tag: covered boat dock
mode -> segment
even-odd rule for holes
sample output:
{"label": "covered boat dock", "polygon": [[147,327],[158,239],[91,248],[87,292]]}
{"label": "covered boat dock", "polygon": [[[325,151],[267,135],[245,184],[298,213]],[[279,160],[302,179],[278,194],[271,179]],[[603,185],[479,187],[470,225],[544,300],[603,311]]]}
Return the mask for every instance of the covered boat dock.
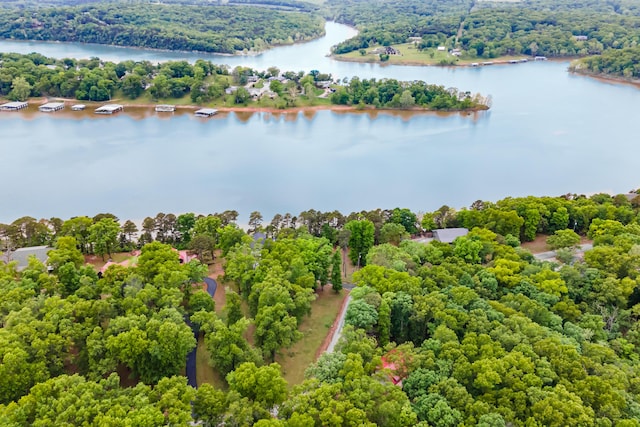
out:
{"label": "covered boat dock", "polygon": [[217,109],[207,108],[203,108],[198,110],[193,113],[198,117],[210,117],[216,114],[217,114],[218,110]]}
{"label": "covered boat dock", "polygon": [[175,107],[174,105],[160,104],[161,105],[156,105],[155,110],[157,112],[174,112],[176,108]]}
{"label": "covered boat dock", "polygon": [[107,104],[100,107],[95,110],[95,113],[100,114],[113,114],[117,112],[124,110],[124,106],[119,104]]}
{"label": "covered boat dock", "polygon": [[10,102],[0,105],[0,110],[5,111],[17,111],[28,107],[28,103],[26,102],[14,101],[16,102]]}
{"label": "covered boat dock", "polygon": [[61,110],[64,108],[64,102],[51,102],[40,106],[38,111],[45,112],[53,112]]}

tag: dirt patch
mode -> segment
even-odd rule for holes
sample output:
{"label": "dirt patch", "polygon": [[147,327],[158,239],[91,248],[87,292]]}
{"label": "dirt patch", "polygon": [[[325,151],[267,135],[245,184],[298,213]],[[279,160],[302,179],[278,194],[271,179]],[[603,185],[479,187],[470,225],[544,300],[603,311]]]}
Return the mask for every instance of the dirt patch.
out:
{"label": "dirt patch", "polygon": [[522,247],[528,250],[534,254],[545,252],[551,250],[547,246],[546,241],[547,235],[541,234],[536,236],[536,237],[533,241],[529,242],[522,243]]}
{"label": "dirt patch", "polygon": [[129,368],[122,364],[121,364],[115,369],[120,378],[120,386],[124,388],[129,387],[133,387],[137,385],[140,379],[134,377],[133,372]]}
{"label": "dirt patch", "polygon": [[[542,234],[538,234],[533,241],[529,242],[522,243],[522,247],[530,251],[532,254],[536,254],[552,250],[546,245],[546,239],[550,236]],[[594,242],[585,236],[581,236],[580,244],[591,244]]]}

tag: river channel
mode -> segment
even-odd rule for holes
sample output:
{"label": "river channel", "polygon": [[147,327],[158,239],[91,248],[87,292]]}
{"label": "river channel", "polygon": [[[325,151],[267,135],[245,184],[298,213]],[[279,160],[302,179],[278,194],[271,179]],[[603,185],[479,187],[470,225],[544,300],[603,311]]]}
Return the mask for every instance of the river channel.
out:
{"label": "river channel", "polygon": [[250,113],[227,113],[203,120],[188,114],[159,115],[149,109],[130,109],[114,116],[102,117],[71,113],[0,112],[0,164],[4,181],[0,189],[0,222],[9,222],[21,216],[65,218],[111,211],[122,219],[139,219],[159,213],[212,212],[236,208],[245,222],[250,211],[260,210],[268,222],[275,213],[298,213],[306,209],[350,211],[379,208],[407,207],[415,211],[434,210],[444,204],[458,208],[470,205],[475,199],[494,200],[508,196],[557,195],[568,193],[625,192],[640,185],[640,169],[636,167],[638,148],[640,91],[636,87],[609,83],[566,73],[568,63],[553,61],[471,68],[392,66],[339,62],[327,57],[330,46],[354,34],[353,28],[328,22],[326,37],[305,44],[277,48],[258,56],[233,57],[76,44],[0,41],[0,52],[38,52],[48,56],[85,58],[94,56],[115,61],[127,59],[158,61],[204,58],[219,63],[265,69],[272,65],[284,70],[319,70],[340,77],[418,79],[493,96],[493,105],[490,111],[472,114],[349,113],[325,111],[290,114]]}

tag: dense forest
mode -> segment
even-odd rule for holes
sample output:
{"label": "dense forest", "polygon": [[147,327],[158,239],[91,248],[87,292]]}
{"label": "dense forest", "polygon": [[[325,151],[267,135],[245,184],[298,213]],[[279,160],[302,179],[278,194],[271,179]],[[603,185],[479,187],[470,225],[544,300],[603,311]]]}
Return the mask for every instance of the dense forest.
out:
{"label": "dense forest", "polygon": [[421,49],[439,46],[462,49],[466,57],[494,58],[506,55],[540,55],[552,57],[582,56],[600,53],[608,49],[618,49],[635,46],[640,40],[640,10],[634,2],[573,1],[481,2],[466,1],[444,2],[437,1],[425,2],[415,0],[387,1],[373,3],[356,0],[346,1],[329,1],[334,18],[340,22],[358,26],[361,30],[358,36],[337,45],[333,51],[338,54],[368,48],[372,46],[406,43],[410,37],[419,37],[423,40],[418,44]]}
{"label": "dense forest", "polygon": [[174,100],[189,97],[192,103],[225,103],[224,105],[248,105],[262,100],[277,108],[290,108],[306,105],[313,105],[321,100],[337,105],[358,105],[379,108],[394,108],[409,109],[414,107],[441,110],[485,109],[489,107],[490,99],[479,95],[418,81],[402,82],[394,79],[364,80],[354,77],[350,81],[332,82],[332,75],[313,70],[309,73],[288,71],[282,72],[273,66],[263,72],[240,66],[230,71],[226,66],[215,65],[208,61],[199,60],[193,65],[185,61],[178,61],[155,64],[145,61],[141,62],[127,61],[119,63],[103,62],[96,58],[85,60],[66,59],[58,60],[37,54],[0,54],[0,97],[23,101],[31,97],[47,96],[96,101],[107,101],[119,96],[134,100],[147,95],[153,100]]}
{"label": "dense forest", "polygon": [[629,79],[640,79],[640,47],[636,46],[628,49],[606,51],[601,55],[583,58],[574,62],[570,65],[570,70],[575,72],[591,74],[601,74],[621,77]]}
{"label": "dense forest", "polygon": [[[209,425],[306,426],[380,425],[405,426],[491,426],[640,425],[640,332],[638,320],[640,313],[640,194],[510,198],[496,202],[476,201],[468,208],[457,210],[445,206],[422,216],[402,208],[349,213],[306,211],[295,216],[278,214],[267,224],[258,211],[250,214],[248,234],[236,225],[237,211],[208,215],[160,213],[143,221],[141,228],[108,214],[62,220],[24,217],[0,227],[1,248],[9,255],[17,246],[52,245],[46,266],[34,258],[19,272],[15,262],[0,263],[0,369],[4,386],[0,391],[0,424],[8,426],[59,425],[187,425],[193,418]],[[309,313],[319,288],[330,282],[338,293],[342,282],[340,248],[348,249],[350,259],[363,267],[354,273],[345,329],[335,351],[324,354],[306,370],[306,381],[289,389],[274,356],[302,338],[297,326]],[[205,265],[196,259],[182,264],[172,247],[189,248],[206,262],[204,254],[217,250],[225,260],[225,280],[230,288],[224,309],[218,311],[206,291],[194,286],[206,273]],[[226,380],[224,390],[205,383],[193,390],[180,375],[187,354],[196,344],[186,318],[205,339],[211,364]],[[92,266],[84,264],[83,254],[104,254],[141,247],[136,266],[112,265],[100,277]],[[450,243],[413,241],[408,236],[439,227],[468,226],[472,231]],[[547,243],[558,251],[550,261],[539,260],[519,245],[540,233],[548,234]],[[580,240],[579,232],[592,241],[594,247],[583,254],[575,249]],[[264,233],[260,239],[250,237],[256,232]]]}
{"label": "dense forest", "polygon": [[188,4],[158,4],[120,2],[93,4],[74,7],[7,9],[0,16],[0,37],[21,40],[49,40],[94,43],[164,49],[210,52],[234,54],[239,52],[260,51],[276,45],[289,44],[318,37],[324,33],[324,22],[319,15],[302,12],[281,11],[274,8],[239,5],[218,6],[209,4],[194,5]]}

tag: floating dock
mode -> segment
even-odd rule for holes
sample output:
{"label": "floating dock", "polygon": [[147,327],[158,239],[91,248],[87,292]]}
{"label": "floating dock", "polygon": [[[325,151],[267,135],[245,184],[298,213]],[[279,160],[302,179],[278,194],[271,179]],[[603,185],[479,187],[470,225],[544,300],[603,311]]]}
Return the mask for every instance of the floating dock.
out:
{"label": "floating dock", "polygon": [[95,113],[100,114],[113,114],[117,112],[124,110],[124,106],[119,104],[107,104],[100,107],[95,110]]}
{"label": "floating dock", "polygon": [[162,104],[160,105],[156,105],[155,110],[157,112],[174,112],[175,110],[176,109],[174,105],[170,105]]}
{"label": "floating dock", "polygon": [[76,104],[71,107],[71,110],[76,111],[81,111],[85,109],[86,107],[86,105],[82,104]]}
{"label": "floating dock", "polygon": [[27,108],[28,104],[27,102],[22,102],[16,101],[18,102],[11,102],[0,105],[0,110],[7,111],[17,111],[22,109]]}
{"label": "floating dock", "polygon": [[50,102],[52,103],[47,103],[43,105],[39,106],[39,111],[44,112],[53,112],[61,110],[64,108],[64,102]]}
{"label": "floating dock", "polygon": [[206,108],[205,108],[197,110],[194,114],[198,117],[210,117],[216,114],[217,114],[218,110],[216,109]]}

